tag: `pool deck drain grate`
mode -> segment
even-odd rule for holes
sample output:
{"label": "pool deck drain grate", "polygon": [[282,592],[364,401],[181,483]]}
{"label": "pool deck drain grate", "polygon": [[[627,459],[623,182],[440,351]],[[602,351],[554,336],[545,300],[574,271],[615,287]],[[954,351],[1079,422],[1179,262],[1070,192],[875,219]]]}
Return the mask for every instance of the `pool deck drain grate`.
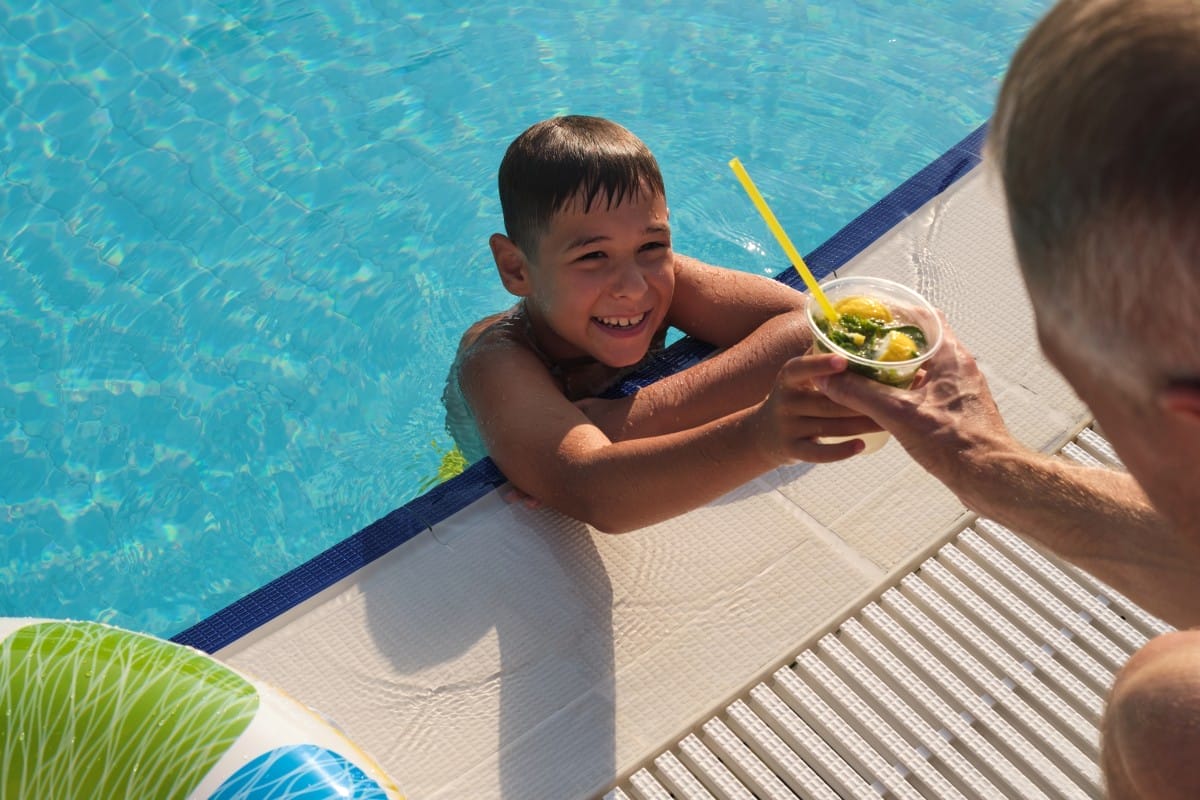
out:
{"label": "pool deck drain grate", "polygon": [[[760,677],[736,699],[638,768],[603,795],[606,800],[690,800],[942,798],[1102,798],[1103,792],[1099,763],[1099,724],[1107,691],[1117,671],[1135,650],[1170,627],[1083,571],[1040,552],[1000,525],[978,517],[915,569],[885,588],[879,597],[780,668]],[[1107,440],[1091,427],[1062,449],[1061,456],[1081,463],[1118,468],[1122,467]]]}

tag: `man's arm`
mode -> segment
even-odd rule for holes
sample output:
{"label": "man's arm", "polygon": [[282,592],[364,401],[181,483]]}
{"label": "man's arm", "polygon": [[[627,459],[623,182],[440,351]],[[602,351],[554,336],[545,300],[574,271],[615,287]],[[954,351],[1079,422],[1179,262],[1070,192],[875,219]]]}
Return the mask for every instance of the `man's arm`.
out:
{"label": "man's arm", "polygon": [[967,455],[958,483],[962,500],[975,511],[1023,534],[1108,583],[1166,621],[1182,628],[1200,625],[1200,554],[1155,511],[1135,479],[1125,472],[1086,466],[1028,450],[1015,443],[1009,449]]}
{"label": "man's arm", "polygon": [[887,387],[850,373],[817,378],[817,383],[834,400],[870,416],[893,434],[915,460],[952,490],[969,508],[1020,533],[1093,574],[1170,623],[1184,628],[1200,624],[1200,556],[1153,508],[1137,482],[1127,473],[1079,465],[1028,449],[1014,439],[1005,426],[985,380],[973,357],[948,328],[942,347],[927,364],[924,381],[909,391]]}

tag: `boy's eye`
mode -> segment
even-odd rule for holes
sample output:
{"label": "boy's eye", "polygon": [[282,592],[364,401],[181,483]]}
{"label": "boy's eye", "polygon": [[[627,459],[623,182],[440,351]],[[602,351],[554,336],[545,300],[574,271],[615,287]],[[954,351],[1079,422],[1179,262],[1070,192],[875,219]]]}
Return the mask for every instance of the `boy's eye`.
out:
{"label": "boy's eye", "polygon": [[591,260],[600,259],[605,257],[605,253],[602,251],[592,251],[587,253],[586,253],[579,257],[580,260]]}
{"label": "boy's eye", "polygon": [[669,242],[661,241],[646,242],[640,249],[644,251],[659,249],[664,249],[670,247]]}

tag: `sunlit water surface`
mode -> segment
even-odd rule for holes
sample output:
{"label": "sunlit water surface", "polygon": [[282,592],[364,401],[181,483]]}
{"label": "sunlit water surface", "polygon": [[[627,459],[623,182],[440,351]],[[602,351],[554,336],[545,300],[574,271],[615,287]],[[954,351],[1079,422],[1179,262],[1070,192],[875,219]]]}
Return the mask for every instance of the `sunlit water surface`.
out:
{"label": "sunlit water surface", "polygon": [[485,238],[501,226],[493,176],[507,143],[533,121],[560,113],[604,114],[632,128],[656,151],[665,174],[677,249],[711,262],[774,275],[785,263],[725,164],[740,155],[801,249],[809,250],[986,119],[1010,52],[1048,1],[979,3],[968,0],[777,2],[586,2],[534,7],[482,3],[466,10],[424,1],[39,2],[0,5],[0,524],[0,613],[102,620],[162,635],[174,634],[421,493],[448,447],[438,395],[458,336],[467,323],[509,303],[491,267]]}

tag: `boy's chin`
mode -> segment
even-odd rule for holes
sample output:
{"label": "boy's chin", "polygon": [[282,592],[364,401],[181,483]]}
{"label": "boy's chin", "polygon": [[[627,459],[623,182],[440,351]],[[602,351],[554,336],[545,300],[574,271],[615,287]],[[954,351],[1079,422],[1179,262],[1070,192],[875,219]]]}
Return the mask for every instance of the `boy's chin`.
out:
{"label": "boy's chin", "polygon": [[615,354],[609,353],[596,355],[596,360],[610,368],[619,369],[631,367],[640,363],[646,356],[647,350],[643,350],[637,353],[631,352],[624,354]]}

